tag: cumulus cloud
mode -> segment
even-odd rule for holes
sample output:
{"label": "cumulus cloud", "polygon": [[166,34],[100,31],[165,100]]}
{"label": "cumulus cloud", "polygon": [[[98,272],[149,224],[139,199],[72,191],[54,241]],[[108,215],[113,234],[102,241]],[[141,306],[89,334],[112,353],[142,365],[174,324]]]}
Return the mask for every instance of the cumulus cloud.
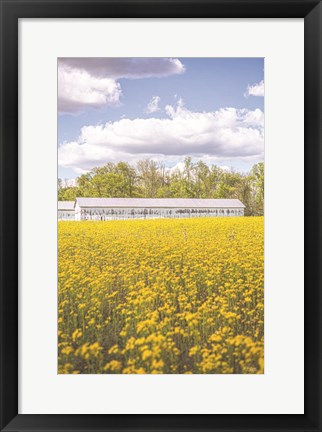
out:
{"label": "cumulus cloud", "polygon": [[166,168],[166,171],[171,174],[179,172],[183,173],[185,169],[185,165],[184,162],[180,161],[181,162],[178,162],[173,166],[169,168]]}
{"label": "cumulus cloud", "polygon": [[58,108],[59,112],[74,112],[82,109],[88,106],[93,107],[98,107],[104,105],[114,105],[118,104],[122,93],[121,90],[120,84],[109,78],[97,78],[90,75],[86,72],[73,69],[71,70],[61,67],[58,71]]}
{"label": "cumulus cloud", "polygon": [[92,76],[99,78],[104,78],[108,77],[116,80],[122,78],[134,79],[152,77],[163,77],[175,74],[179,74],[184,72],[185,68],[179,59],[173,58],[96,58],[59,58],[58,63],[58,67],[62,66],[87,72]]}
{"label": "cumulus cloud", "polygon": [[68,112],[73,113],[81,110],[87,107],[99,107],[105,105],[115,105],[119,104],[122,93],[121,87],[118,80],[122,78],[132,79],[136,79],[152,77],[163,77],[175,74],[180,74],[185,71],[185,67],[178,59],[172,58],[58,58],[58,108],[60,112]]}
{"label": "cumulus cloud", "polygon": [[256,83],[252,85],[248,85],[247,89],[244,95],[245,97],[252,96],[259,96],[263,97],[264,95],[264,82],[263,80],[258,83]]}
{"label": "cumulus cloud", "polygon": [[258,83],[256,83],[252,85],[248,85],[245,95],[245,97],[252,96],[258,96],[263,97],[264,95],[264,82],[263,80]]}
{"label": "cumulus cloud", "polygon": [[159,104],[160,100],[160,97],[158,96],[153,96],[147,106],[145,111],[147,112],[145,113],[152,113],[156,112],[160,110]]}
{"label": "cumulus cloud", "polygon": [[77,172],[90,169],[97,165],[101,165],[109,161],[116,162],[121,160],[133,162],[146,157],[161,159],[166,157],[178,161],[187,155],[214,160],[230,160],[236,158],[244,159],[262,157],[264,149],[264,114],[259,108],[252,111],[245,109],[225,108],[212,112],[194,112],[189,110],[184,106],[183,101],[179,100],[176,106],[166,106],[168,117],[163,119],[151,118],[122,119],[104,124],[83,127],[77,140],[72,142],[65,142],[59,145],[59,164],[63,167],[73,168]]}

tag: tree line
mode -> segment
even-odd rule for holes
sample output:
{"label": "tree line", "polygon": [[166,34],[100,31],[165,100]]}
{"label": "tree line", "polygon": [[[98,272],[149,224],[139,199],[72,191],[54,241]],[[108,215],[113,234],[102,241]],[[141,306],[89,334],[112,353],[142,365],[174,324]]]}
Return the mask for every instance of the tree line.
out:
{"label": "tree line", "polygon": [[135,167],[126,162],[108,163],[101,167],[96,167],[89,172],[80,176],[76,180],[76,186],[64,188],[62,179],[58,179],[58,200],[73,200],[77,197],[96,197],[159,198],[238,198],[245,204],[245,215],[263,215],[264,209],[264,162],[256,163],[248,173],[241,173],[233,169],[225,170],[215,165],[209,166],[201,160],[195,163],[188,157],[184,159],[183,169],[169,170],[164,164],[148,159],[139,161]]}

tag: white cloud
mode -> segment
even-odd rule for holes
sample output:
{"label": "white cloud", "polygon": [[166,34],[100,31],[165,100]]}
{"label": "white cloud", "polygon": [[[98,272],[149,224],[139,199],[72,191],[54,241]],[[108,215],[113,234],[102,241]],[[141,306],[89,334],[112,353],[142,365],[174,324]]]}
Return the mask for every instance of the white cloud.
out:
{"label": "white cloud", "polygon": [[60,67],[58,71],[58,110],[61,112],[75,112],[87,106],[96,107],[104,105],[115,105],[119,103],[120,96],[122,95],[120,84],[109,78],[104,78],[100,79],[92,76],[84,71],[66,69],[65,67]]}
{"label": "white cloud", "polygon": [[[182,98],[177,99],[176,97],[177,101],[177,107],[171,106],[173,105],[168,105],[165,107],[165,111],[168,116],[172,118],[174,118],[178,112],[179,113],[181,114],[185,111],[183,110],[184,106],[184,102]],[[186,112],[188,111],[186,110],[185,110]]]}
{"label": "white cloud", "polygon": [[69,187],[73,187],[77,186],[77,182],[75,178],[71,178],[73,179],[62,179],[61,182],[61,187],[65,188]]}
{"label": "white cloud", "polygon": [[94,58],[59,58],[58,63],[59,67],[63,66],[74,69],[85,71],[91,75],[100,78],[108,77],[116,80],[122,78],[134,79],[152,77],[162,77],[174,74],[179,74],[184,72],[185,68],[179,59],[173,58],[110,58],[106,57],[98,58],[92,57]]}
{"label": "white cloud", "polygon": [[159,104],[160,100],[160,97],[158,96],[153,96],[148,104],[146,108],[146,113],[152,113],[156,112],[160,110]]}
{"label": "white cloud", "polygon": [[78,172],[91,169],[95,166],[104,164],[109,161],[114,162],[121,160],[133,162],[146,157],[179,161],[184,157],[189,155],[207,160],[218,161],[237,159],[262,158],[264,149],[264,116],[261,110],[250,111],[246,109],[225,108],[212,112],[193,112],[184,107],[183,101],[179,100],[176,107],[168,105],[166,108],[167,118],[160,119],[154,118],[140,119],[123,119],[103,125],[85,126],[81,129],[80,135],[76,141],[62,143],[59,147],[59,163],[62,167],[71,168]]}
{"label": "white cloud", "polygon": [[263,80],[258,83],[256,83],[252,85],[248,85],[247,89],[244,95],[245,97],[252,96],[264,96],[264,82]]}
{"label": "white cloud", "polygon": [[228,172],[226,171],[230,171],[231,168],[229,166],[223,165],[219,167],[222,169],[222,170]]}
{"label": "white cloud", "polygon": [[184,162],[180,161],[181,162],[178,162],[173,166],[169,168],[166,168],[166,170],[169,174],[178,173],[178,172],[183,173],[185,169],[185,167]]}
{"label": "white cloud", "polygon": [[185,67],[178,59],[172,58],[60,58],[58,61],[58,108],[60,112],[76,112],[88,107],[99,107],[105,105],[118,105],[122,94],[121,87],[117,80],[123,78],[132,79],[136,79],[152,77],[163,77],[175,74],[180,74],[185,71]]}

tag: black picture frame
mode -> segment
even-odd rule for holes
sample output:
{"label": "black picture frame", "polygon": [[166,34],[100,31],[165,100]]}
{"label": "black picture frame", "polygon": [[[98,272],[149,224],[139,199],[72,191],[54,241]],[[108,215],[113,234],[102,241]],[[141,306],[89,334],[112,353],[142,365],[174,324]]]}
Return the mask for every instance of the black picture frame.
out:
{"label": "black picture frame", "polygon": [[[1,26],[1,118],[0,122],[1,132],[0,160],[1,166],[0,258],[1,294],[1,395],[1,431],[169,431],[207,430],[218,431],[321,431],[321,386],[322,382],[321,357],[321,318],[322,314],[321,299],[321,207],[322,203],[321,188],[321,169],[322,165],[321,138],[322,129],[321,104],[322,97],[321,84],[322,36],[321,30],[322,14],[321,2],[314,0],[163,0],[92,0],[44,0],[40,1],[24,0],[0,0]],[[18,412],[18,216],[18,18],[104,18],[112,18],[297,18],[304,18],[305,40],[305,238],[305,414],[301,415],[132,415],[23,415]]]}

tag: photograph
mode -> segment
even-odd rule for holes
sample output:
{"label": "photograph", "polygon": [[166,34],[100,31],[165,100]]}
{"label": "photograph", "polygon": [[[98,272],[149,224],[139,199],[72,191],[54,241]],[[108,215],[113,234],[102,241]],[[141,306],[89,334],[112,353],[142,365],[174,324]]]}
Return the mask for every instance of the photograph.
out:
{"label": "photograph", "polygon": [[57,140],[58,174],[57,185],[58,285],[57,374],[264,374],[264,68],[264,57],[179,57],[58,57],[57,62]]}

